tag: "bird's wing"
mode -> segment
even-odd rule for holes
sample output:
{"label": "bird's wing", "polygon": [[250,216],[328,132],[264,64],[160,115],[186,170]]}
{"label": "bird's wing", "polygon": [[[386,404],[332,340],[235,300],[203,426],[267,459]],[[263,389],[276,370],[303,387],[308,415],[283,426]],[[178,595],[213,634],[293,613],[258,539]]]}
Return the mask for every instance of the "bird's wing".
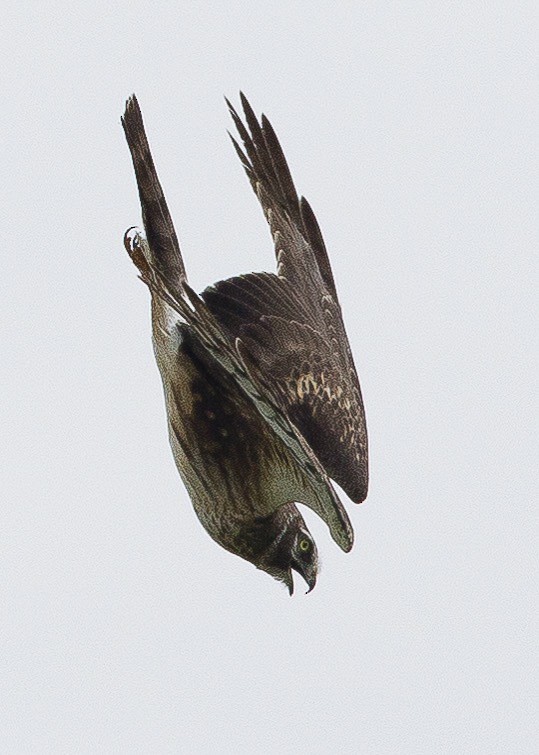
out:
{"label": "bird's wing", "polygon": [[247,127],[230,102],[226,101],[245,150],[241,148],[236,140],[230,136],[254,191],[262,206],[273,236],[278,265],[278,274],[285,277],[301,290],[311,289],[313,294],[320,294],[320,284],[337,301],[336,289],[327,251],[317,220],[307,200],[303,196],[299,200],[283,150],[269,121],[263,114],[259,122],[245,96],[240,94]]}
{"label": "bird's wing", "polygon": [[183,284],[183,296],[176,296],[168,287],[166,282],[156,269],[149,276],[141,275],[153,292],[163,298],[185,321],[195,339],[199,357],[212,364],[214,369],[224,371],[228,377],[233,379],[239,390],[250,400],[264,420],[269,432],[276,436],[286,448],[298,469],[308,480],[311,496],[302,501],[311,508],[326,522],[333,538],[343,550],[349,551],[353,543],[353,531],[347,515],[320,463],[301,434],[282,411],[260,381],[256,368],[245,364],[240,355],[241,345],[238,338],[234,345],[204,302],[187,284]]}
{"label": "bird's wing", "polygon": [[179,287],[186,276],[179,244],[172,220],[153,160],[145,130],[141,110],[134,93],[127,101],[125,111],[121,120],[133,162],[139,194],[148,247],[152,255],[152,262],[167,280],[170,286]]}
{"label": "bird's wing", "polygon": [[306,305],[299,297],[287,280],[268,273],[254,273],[219,282],[202,292],[202,297],[231,340],[237,339],[242,356],[259,382],[306,439],[329,476],[337,481],[353,501],[363,501],[367,488],[367,467],[365,425],[361,393],[343,353],[338,337],[316,326]]}
{"label": "bird's wing", "polygon": [[230,333],[239,336],[260,366],[264,376],[278,385],[289,417],[311,445],[329,475],[342,487],[352,500],[359,502],[366,498],[368,485],[368,455],[365,413],[358,379],[343,321],[327,251],[314,213],[304,198],[298,198],[284,155],[269,121],[263,115],[259,123],[246,98],[241,95],[247,127],[232,106],[228,104],[244,147],[232,140],[253,188],[262,206],[273,236],[278,265],[278,275],[248,275],[221,282],[203,292],[204,299]]}

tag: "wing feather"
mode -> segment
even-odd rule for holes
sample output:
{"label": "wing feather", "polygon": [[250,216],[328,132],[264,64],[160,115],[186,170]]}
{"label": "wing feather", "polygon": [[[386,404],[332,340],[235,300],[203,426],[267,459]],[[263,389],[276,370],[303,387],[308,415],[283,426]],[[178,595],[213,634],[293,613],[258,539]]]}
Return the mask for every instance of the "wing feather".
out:
{"label": "wing feather", "polygon": [[125,111],[121,120],[132,159],[136,177],[148,247],[153,257],[153,263],[169,281],[169,285],[179,286],[186,276],[179,244],[173,223],[154,163],[144,126],[141,110],[136,96],[132,95],[127,101]]}
{"label": "wing feather", "polygon": [[[259,361],[267,381],[278,385],[283,407],[310,444],[330,476],[342,486],[352,500],[360,502],[366,497],[368,486],[368,447],[365,415],[361,391],[338,300],[331,266],[319,225],[311,207],[305,198],[299,199],[282,149],[272,126],[264,114],[259,122],[245,96],[240,94],[245,120],[245,124],[231,104],[226,101],[244,149],[232,138],[237,152],[251,184],[262,206],[272,234],[278,266],[276,276],[269,278],[254,274],[221,282],[206,290],[203,296],[229,334],[239,336],[255,361]],[[316,348],[312,348],[312,338],[316,338]],[[300,381],[292,391],[293,380]],[[296,374],[303,364],[303,375]],[[312,386],[307,392],[300,386]]]}
{"label": "wing feather", "polygon": [[265,392],[270,393],[308,442],[326,471],[342,487],[352,500],[359,501],[365,499],[368,473],[366,465],[366,434],[364,428],[361,394],[349,372],[348,362],[337,337],[327,328],[323,320],[319,326],[312,318],[309,311],[287,280],[267,273],[255,273],[219,282],[202,293],[203,299],[232,341],[237,338],[241,341],[243,357],[258,368],[259,380]]}

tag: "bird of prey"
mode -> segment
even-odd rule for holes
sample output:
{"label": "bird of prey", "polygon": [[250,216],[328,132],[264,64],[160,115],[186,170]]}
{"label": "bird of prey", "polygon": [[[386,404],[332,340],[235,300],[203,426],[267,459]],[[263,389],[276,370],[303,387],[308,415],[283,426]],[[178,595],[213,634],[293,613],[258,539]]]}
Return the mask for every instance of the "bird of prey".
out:
{"label": "bird of prey", "polygon": [[251,273],[220,281],[197,295],[189,286],[178,240],[153,161],[136,96],[129,97],[122,122],[134,166],[146,234],[130,227],[123,242],[151,294],[153,345],[164,388],[170,441],[176,465],[190,496],[198,518],[211,537],[223,547],[284,583],[293,592],[292,569],[303,577],[311,591],[317,583],[318,549],[295,503],[306,504],[325,521],[335,542],[346,552],[353,546],[353,531],[348,517],[329,479],[333,478],[356,503],[367,496],[368,468],[366,423],[360,388],[344,325],[328,255],[315,215],[307,201],[297,195],[287,163],[274,131],[264,114],[259,121],[242,93],[243,121],[227,99],[227,105],[243,146],[230,137],[269,224],[277,260],[277,273]]}

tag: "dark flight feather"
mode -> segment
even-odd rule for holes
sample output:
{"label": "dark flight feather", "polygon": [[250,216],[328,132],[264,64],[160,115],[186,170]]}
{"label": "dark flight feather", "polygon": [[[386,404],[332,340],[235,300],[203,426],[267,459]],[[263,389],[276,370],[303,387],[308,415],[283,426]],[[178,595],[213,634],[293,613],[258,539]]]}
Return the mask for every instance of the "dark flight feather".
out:
{"label": "dark flight feather", "polygon": [[125,112],[121,121],[130,151],[137,181],[145,231],[148,244],[153,256],[153,263],[173,286],[179,287],[186,276],[179,244],[172,220],[156,170],[145,131],[142,115],[136,96],[132,95],[127,101]]}
{"label": "dark flight feather", "polygon": [[231,104],[227,103],[245,150],[233,140],[236,150],[268,220],[273,235],[278,263],[278,275],[250,274],[219,282],[205,290],[202,296],[231,339],[238,337],[254,362],[258,363],[267,389],[278,393],[280,405],[311,446],[328,474],[342,487],[352,500],[360,502],[366,498],[368,486],[368,458],[366,424],[361,392],[342,317],[328,256],[317,220],[307,200],[298,198],[286,159],[273,129],[265,115],[259,123],[245,96],[241,95],[247,128]]}

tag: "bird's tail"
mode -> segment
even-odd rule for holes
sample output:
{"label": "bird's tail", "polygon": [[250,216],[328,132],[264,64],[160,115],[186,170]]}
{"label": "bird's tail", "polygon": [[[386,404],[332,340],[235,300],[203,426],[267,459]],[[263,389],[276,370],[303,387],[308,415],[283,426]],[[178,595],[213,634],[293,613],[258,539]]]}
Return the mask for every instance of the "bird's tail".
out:
{"label": "bird's tail", "polygon": [[131,229],[126,232],[124,242],[133,260],[143,275],[143,268],[154,267],[158,270],[172,290],[180,290],[186,278],[185,270],[177,237],[152,157],[143,122],[142,115],[136,96],[132,95],[127,101],[124,115],[121,120],[133,162],[138,188],[147,243],[138,246],[138,253],[132,254],[133,246],[129,236]]}

